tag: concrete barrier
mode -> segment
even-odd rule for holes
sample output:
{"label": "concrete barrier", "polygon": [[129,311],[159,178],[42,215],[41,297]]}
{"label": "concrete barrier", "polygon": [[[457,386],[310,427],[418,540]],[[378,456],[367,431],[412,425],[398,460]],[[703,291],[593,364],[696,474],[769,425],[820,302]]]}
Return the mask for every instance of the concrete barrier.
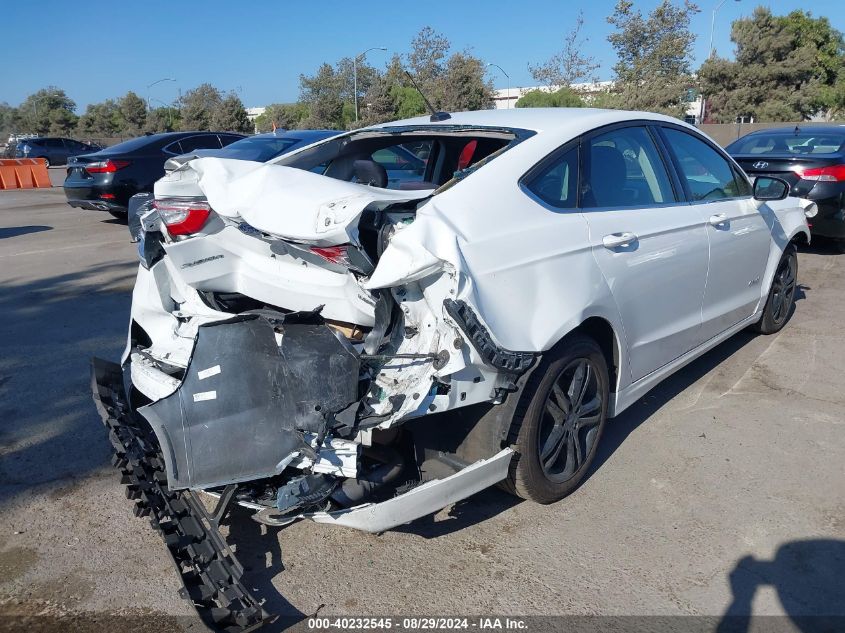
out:
{"label": "concrete barrier", "polygon": [[46,164],[45,159],[0,159],[0,190],[9,189],[49,188],[52,186]]}

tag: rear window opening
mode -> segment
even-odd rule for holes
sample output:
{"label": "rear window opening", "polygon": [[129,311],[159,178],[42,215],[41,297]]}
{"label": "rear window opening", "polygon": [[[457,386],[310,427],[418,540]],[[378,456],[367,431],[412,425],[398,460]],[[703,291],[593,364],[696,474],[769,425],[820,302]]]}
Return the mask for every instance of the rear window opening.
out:
{"label": "rear window opening", "polygon": [[380,188],[399,190],[429,190],[434,191],[459,175],[466,175],[482,165],[485,160],[533,134],[529,131],[497,128],[467,128],[443,126],[421,126],[417,128],[387,128],[365,131],[332,139],[313,147],[280,159],[275,164],[308,170],[346,182],[356,182]]}
{"label": "rear window opening", "polygon": [[734,154],[740,154],[753,155],[757,154],[789,156],[815,154],[829,154],[845,151],[845,133],[839,134],[827,132],[821,133],[814,133],[809,131],[795,134],[752,134],[735,142],[729,146],[728,151]]}

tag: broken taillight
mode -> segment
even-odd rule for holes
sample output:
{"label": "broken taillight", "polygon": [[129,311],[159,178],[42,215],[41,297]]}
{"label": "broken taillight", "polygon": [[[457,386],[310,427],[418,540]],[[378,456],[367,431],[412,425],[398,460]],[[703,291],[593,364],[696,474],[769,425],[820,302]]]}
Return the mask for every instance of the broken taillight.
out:
{"label": "broken taillight", "polygon": [[198,232],[204,226],[210,215],[211,209],[206,200],[184,200],[162,199],[154,201],[154,205],[169,234],[173,236],[188,235]]}
{"label": "broken taillight", "polygon": [[319,247],[310,247],[311,252],[319,256],[329,262],[347,267],[348,268],[352,266],[348,256],[348,246],[342,245],[343,246]]}

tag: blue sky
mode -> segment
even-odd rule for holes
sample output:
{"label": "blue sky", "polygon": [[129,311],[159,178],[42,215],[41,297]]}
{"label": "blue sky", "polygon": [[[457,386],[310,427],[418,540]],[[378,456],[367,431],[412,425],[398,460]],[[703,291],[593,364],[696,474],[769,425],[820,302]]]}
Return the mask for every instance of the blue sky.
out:
{"label": "blue sky", "polygon": [[[580,8],[584,13],[587,51],[601,62],[600,79],[610,78],[614,57],[606,38],[611,29],[606,20],[616,1],[566,2],[562,0],[499,0],[451,2],[358,2],[329,0],[304,2],[153,0],[138,2],[43,0],[9,3],[2,8],[4,38],[0,68],[0,101],[17,105],[30,93],[49,84],[64,88],[82,112],[87,104],[122,95],[132,89],[146,99],[147,85],[163,77],[174,77],[177,82],[162,82],[148,91],[153,104],[173,101],[179,94],[205,81],[238,93],[247,107],[297,100],[299,73],[313,73],[321,62],[353,55],[372,46],[386,46],[389,52],[371,51],[367,60],[381,66],[392,52],[406,53],[411,38],[426,24],[449,38],[455,50],[468,48],[487,62],[494,62],[509,72],[511,86],[532,85],[526,64],[544,61],[562,47],[563,36],[571,29]],[[781,14],[804,6],[799,0],[760,2],[727,0],[718,13],[714,45],[720,54],[731,53],[730,22],[762,4]],[[703,0],[691,27],[699,36],[695,46],[696,67],[707,55],[712,10],[719,0]],[[815,0],[812,4],[813,16],[827,16],[835,28],[845,32],[845,17],[840,0]],[[636,5],[647,13],[659,0],[635,0]],[[504,89],[507,79],[499,74],[492,74],[495,85]]]}

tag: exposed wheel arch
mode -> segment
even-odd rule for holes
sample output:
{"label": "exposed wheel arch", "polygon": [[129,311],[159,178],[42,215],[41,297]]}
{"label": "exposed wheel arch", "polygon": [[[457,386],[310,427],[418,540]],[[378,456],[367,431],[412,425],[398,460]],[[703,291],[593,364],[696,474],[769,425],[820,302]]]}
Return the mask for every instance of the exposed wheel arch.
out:
{"label": "exposed wheel arch", "polygon": [[567,338],[574,332],[580,332],[595,340],[601,349],[609,371],[611,394],[618,390],[621,356],[619,340],[611,323],[602,317],[594,316],[586,319],[578,326],[566,334],[554,347],[565,344]]}

